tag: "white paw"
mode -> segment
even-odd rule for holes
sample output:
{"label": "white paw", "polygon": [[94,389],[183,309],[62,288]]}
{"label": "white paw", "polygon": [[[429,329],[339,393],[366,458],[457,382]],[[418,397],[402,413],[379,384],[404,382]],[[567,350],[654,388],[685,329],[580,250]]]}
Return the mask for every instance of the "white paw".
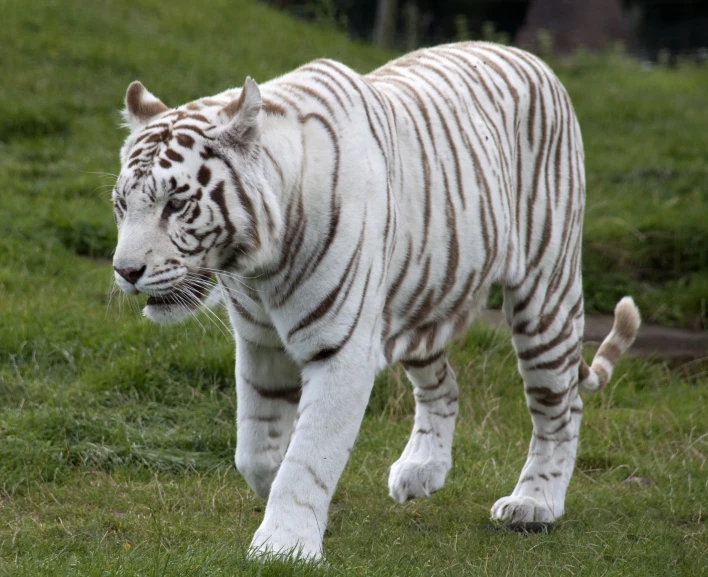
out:
{"label": "white paw", "polygon": [[510,524],[519,523],[533,523],[537,522],[548,523],[554,521],[561,514],[555,515],[549,506],[529,496],[507,496],[496,501],[491,510],[491,519],[503,521]]}
{"label": "white paw", "polygon": [[429,496],[443,486],[451,463],[440,460],[428,459],[424,461],[417,461],[400,459],[391,466],[388,484],[390,496],[399,503],[403,503],[413,498]]}
{"label": "white paw", "polygon": [[249,549],[249,555],[254,558],[279,557],[317,561],[322,559],[322,542],[319,532],[315,535],[300,535],[294,531],[277,525],[273,527],[264,527],[265,522],[255,533]]}

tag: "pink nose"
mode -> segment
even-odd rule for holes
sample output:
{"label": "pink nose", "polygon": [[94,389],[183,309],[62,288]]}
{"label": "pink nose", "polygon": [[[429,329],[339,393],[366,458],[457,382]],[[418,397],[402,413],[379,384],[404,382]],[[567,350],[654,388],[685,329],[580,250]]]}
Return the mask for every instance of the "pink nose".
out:
{"label": "pink nose", "polygon": [[140,278],[146,270],[146,265],[141,268],[114,268],[115,271],[122,277],[131,284],[135,284]]}

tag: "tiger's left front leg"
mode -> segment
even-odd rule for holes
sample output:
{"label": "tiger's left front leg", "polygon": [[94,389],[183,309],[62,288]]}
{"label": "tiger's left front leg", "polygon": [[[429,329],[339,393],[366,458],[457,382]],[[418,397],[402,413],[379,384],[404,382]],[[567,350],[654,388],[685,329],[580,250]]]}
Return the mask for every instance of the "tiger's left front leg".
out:
{"label": "tiger's left front leg", "polygon": [[235,459],[237,468],[249,485],[260,497],[267,499],[271,486],[285,454],[292,431],[301,392],[301,379],[299,367],[282,349],[257,345],[239,337],[237,332],[236,367],[237,410],[237,445]]}
{"label": "tiger's left front leg", "polygon": [[322,539],[327,523],[328,508],[340,476],[347,461],[359,429],[374,381],[375,372],[373,364],[362,352],[368,350],[368,344],[351,342],[334,354],[332,349],[326,349],[303,367],[303,388],[296,424],[288,450],[272,486],[263,521],[253,539],[251,547],[254,554],[270,553],[318,559],[322,556]]}

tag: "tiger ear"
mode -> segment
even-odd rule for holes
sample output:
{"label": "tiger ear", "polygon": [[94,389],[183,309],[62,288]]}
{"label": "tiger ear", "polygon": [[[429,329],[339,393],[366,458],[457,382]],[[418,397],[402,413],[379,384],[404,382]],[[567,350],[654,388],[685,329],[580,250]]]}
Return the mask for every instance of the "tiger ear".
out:
{"label": "tiger ear", "polygon": [[247,77],[238,99],[231,102],[221,109],[220,114],[227,121],[217,138],[227,146],[246,150],[259,141],[261,126],[261,114],[262,102],[260,90],[256,82],[252,78]]}
{"label": "tiger ear", "polygon": [[124,120],[127,127],[132,131],[136,130],[145,126],[156,116],[170,109],[152,94],[138,81],[134,81],[128,87],[125,98],[125,108],[122,114]]}

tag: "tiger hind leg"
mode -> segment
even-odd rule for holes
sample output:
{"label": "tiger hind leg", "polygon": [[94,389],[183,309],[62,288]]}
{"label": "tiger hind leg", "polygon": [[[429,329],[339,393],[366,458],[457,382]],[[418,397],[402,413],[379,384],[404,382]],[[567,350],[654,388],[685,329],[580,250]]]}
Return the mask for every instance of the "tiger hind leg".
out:
{"label": "tiger hind leg", "polygon": [[498,500],[491,509],[492,518],[512,524],[539,523],[551,522],[563,514],[566,491],[574,468],[583,403],[578,393],[582,327],[584,323],[579,278],[577,285],[558,302],[547,306],[542,303],[535,305],[528,295],[544,288],[535,283],[532,287],[522,286],[513,291],[506,289],[504,307],[512,329],[512,338],[517,357],[519,371],[523,379],[525,395],[533,426],[533,430],[527,459],[515,488],[511,494]]}
{"label": "tiger hind leg", "polygon": [[498,500],[491,509],[492,518],[514,524],[543,523],[552,522],[563,514],[566,491],[574,468],[583,404],[578,392],[596,390],[607,383],[615,363],[632,343],[640,324],[639,313],[630,297],[625,297],[616,308],[613,330],[600,347],[591,367],[587,366],[581,356],[581,340],[584,324],[579,274],[576,289],[566,293],[566,298],[551,307],[552,312],[546,313],[543,308],[529,311],[529,299],[522,295],[505,292],[505,310],[512,321],[513,343],[517,354],[519,370],[523,379],[526,398],[533,425],[533,430],[527,459],[515,488],[511,495]]}
{"label": "tiger hind leg", "polygon": [[423,360],[409,360],[402,363],[413,386],[416,405],[414,425],[410,438],[401,456],[391,467],[388,484],[391,498],[401,503],[417,497],[428,496],[441,488],[451,467],[451,456],[453,435],[458,408],[458,388],[455,375],[448,363],[444,350]]}

